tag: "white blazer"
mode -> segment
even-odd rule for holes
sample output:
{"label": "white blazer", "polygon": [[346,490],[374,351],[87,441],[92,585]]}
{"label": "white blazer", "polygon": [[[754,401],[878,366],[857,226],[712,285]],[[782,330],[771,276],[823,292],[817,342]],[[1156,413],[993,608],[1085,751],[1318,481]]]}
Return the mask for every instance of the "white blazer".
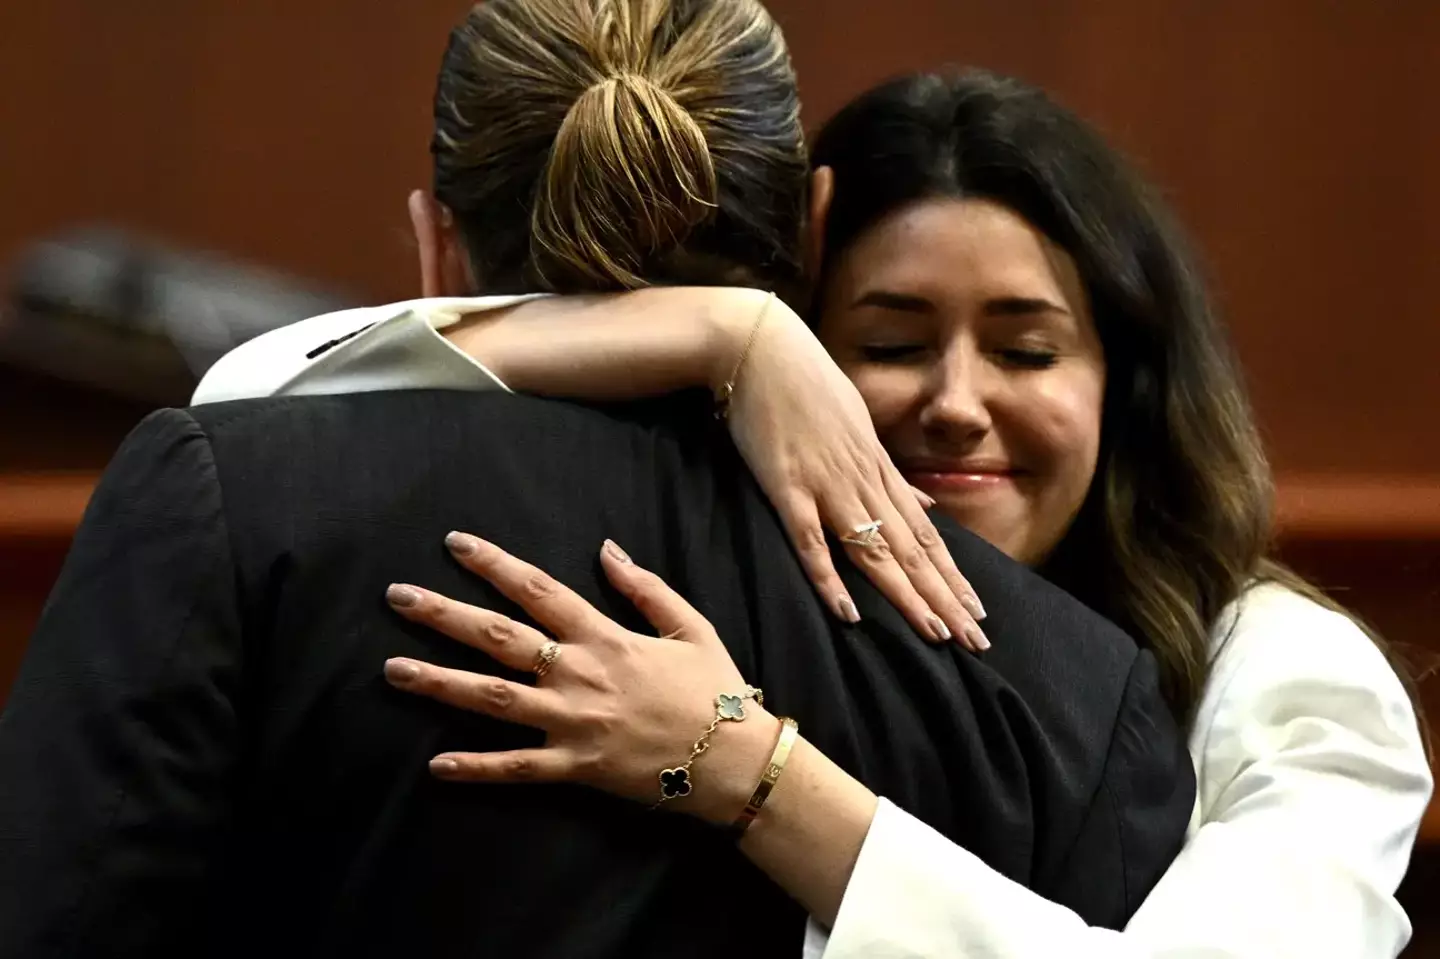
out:
{"label": "white blazer", "polygon": [[[1252,588],[1222,615],[1211,636],[1213,666],[1188,741],[1198,780],[1197,804],[1182,852],[1123,932],[1087,927],[1079,917],[996,873],[971,854],[883,799],[868,833],[832,930],[809,924],[805,959],[1083,959],[1312,959],[1398,956],[1412,929],[1393,895],[1406,869],[1433,784],[1410,701],[1382,654],[1351,621],[1279,586]],[[317,317],[263,335],[228,354],[208,372],[194,395],[195,404],[245,397],[417,388],[505,389],[499,379],[438,333],[465,313],[510,305],[522,297],[414,301]]]}

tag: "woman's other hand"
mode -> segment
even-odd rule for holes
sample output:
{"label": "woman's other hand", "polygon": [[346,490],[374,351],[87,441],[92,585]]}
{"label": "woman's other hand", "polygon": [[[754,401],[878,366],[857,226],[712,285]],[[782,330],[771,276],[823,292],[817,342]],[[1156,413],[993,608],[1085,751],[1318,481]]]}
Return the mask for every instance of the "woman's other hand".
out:
{"label": "woman's other hand", "polygon": [[[623,628],[543,571],[474,536],[453,532],[445,541],[461,565],[488,580],[554,635],[559,654],[534,686],[407,659],[388,660],[385,675],[395,687],[499,719],[540,728],[547,733],[544,747],[492,753],[446,753],[431,760],[433,774],[448,780],[476,782],[578,782],[642,803],[660,800],[660,771],[683,765],[696,741],[716,717],[716,697],[741,693],[747,685],[710,623],[654,574],[635,566],[619,547],[608,541],[601,552],[603,567],[612,584],[636,606],[661,635],[648,637]],[[704,754],[694,762],[692,792],[674,806],[717,824],[732,823],[747,803],[779,734],[779,722],[751,700],[744,721],[719,723]],[[392,606],[403,616],[474,647],[516,670],[534,670],[550,636],[502,615],[411,586],[396,585],[387,593]]]}
{"label": "woman's other hand", "polygon": [[[908,485],[881,445],[862,397],[799,316],[779,301],[753,290],[732,290],[736,302],[716,311],[724,320],[711,384],[718,389],[731,383],[727,419],[733,439],[756,478],[778,511],[808,575],[837,617],[854,622],[858,613],[833,565],[824,530],[837,534],[852,560],[924,637],[938,642],[954,637],[974,652],[990,646],[977,623],[985,611],[925,512],[921,493]],[[880,525],[870,537],[856,534],[877,521]]]}

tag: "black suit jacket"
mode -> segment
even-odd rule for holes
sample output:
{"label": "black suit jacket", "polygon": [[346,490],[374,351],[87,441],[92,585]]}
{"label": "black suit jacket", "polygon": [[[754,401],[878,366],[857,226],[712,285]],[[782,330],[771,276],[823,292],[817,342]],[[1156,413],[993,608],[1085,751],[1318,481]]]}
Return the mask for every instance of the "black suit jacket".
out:
{"label": "black suit jacket", "polygon": [[380,678],[383,659],[399,654],[486,672],[500,668],[477,651],[399,619],[383,605],[386,584],[406,580],[518,616],[519,611],[447,558],[441,538],[451,527],[478,532],[551,572],[624,624],[645,630],[645,622],[605,584],[596,557],[602,538],[611,536],[709,616],[747,678],[839,765],[1014,879],[1101,925],[1121,926],[1179,850],[1195,794],[1190,762],[1157,688],[1155,662],[1119,630],[975,538],[946,527],[955,558],[986,602],[994,649],[982,657],[925,642],[839,557],[864,620],[850,627],[828,616],[803,574],[771,509],[708,416],[687,398],[610,410],[507,395],[422,391],[229,403],[153,414],[124,443],[97,489],[0,722],[0,956],[586,956],[765,955],[799,959],[804,915],[715,829],[575,787],[455,785],[432,780],[425,761],[439,751],[537,745],[541,736],[394,691]]}

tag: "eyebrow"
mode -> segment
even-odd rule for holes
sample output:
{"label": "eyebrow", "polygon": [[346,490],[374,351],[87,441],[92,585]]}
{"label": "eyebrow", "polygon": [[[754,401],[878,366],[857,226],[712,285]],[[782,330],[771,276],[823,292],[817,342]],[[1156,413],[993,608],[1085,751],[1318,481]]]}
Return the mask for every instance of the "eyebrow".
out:
{"label": "eyebrow", "polygon": [[1001,297],[990,300],[986,303],[985,311],[986,315],[1006,316],[1031,315],[1041,313],[1057,313],[1069,316],[1071,312],[1067,307],[1043,298],[1015,297]]}
{"label": "eyebrow", "polygon": [[934,311],[934,304],[924,297],[881,290],[869,290],[852,303],[852,308],[871,306],[904,312],[921,313],[930,313]]}
{"label": "eyebrow", "polygon": [[[1051,313],[1070,315],[1071,311],[1067,307],[1044,298],[1026,297],[998,297],[987,300],[984,311],[987,316],[1018,316]],[[935,312],[935,306],[930,300],[922,296],[898,293],[884,290],[870,290],[863,294],[852,304],[852,308],[870,306],[903,312],[929,314]]]}

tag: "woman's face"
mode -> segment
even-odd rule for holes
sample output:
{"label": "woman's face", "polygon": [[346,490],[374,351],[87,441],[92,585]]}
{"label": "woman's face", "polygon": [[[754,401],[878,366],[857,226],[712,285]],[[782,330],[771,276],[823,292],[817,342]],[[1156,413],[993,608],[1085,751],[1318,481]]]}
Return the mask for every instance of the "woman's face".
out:
{"label": "woman's face", "polygon": [[932,495],[942,510],[1013,558],[1034,566],[1060,542],[1082,505],[1096,470],[1106,369],[1101,345],[1073,259],[1008,208],[983,200],[932,199],[897,210],[864,233],[839,258],[825,285],[819,338],[863,395],[883,443],[908,481]]}

